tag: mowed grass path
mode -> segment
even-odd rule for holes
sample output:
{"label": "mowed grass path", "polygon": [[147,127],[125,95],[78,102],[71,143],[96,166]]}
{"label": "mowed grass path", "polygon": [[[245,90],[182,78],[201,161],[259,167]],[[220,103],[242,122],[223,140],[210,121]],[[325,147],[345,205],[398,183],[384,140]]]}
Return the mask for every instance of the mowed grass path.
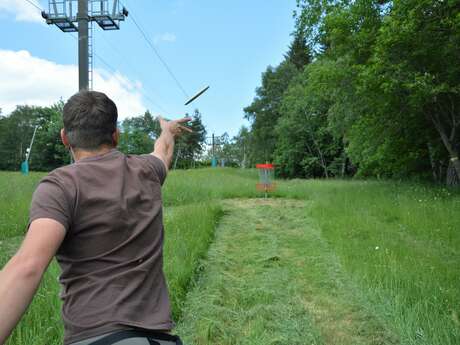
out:
{"label": "mowed grass path", "polygon": [[[292,267],[300,274],[310,274],[312,294],[307,291],[294,290],[302,294],[319,298],[312,300],[305,320],[310,324],[311,337],[303,338],[313,343],[333,344],[334,339],[342,336],[338,330],[330,329],[331,337],[327,336],[328,319],[338,317],[335,313],[351,316],[352,331],[343,334],[344,339],[374,342],[426,345],[460,345],[460,195],[444,188],[403,183],[368,181],[343,181],[293,180],[279,182],[274,198],[296,199],[307,206],[296,208],[292,217],[299,222],[298,228],[313,229],[309,234],[319,240],[318,262],[322,262],[317,271],[310,271],[316,266]],[[199,170],[171,172],[164,189],[166,242],[165,247],[165,267],[171,294],[175,320],[181,320],[190,283],[201,272],[202,262],[214,237],[214,232],[226,206],[221,203],[228,199],[261,197],[255,190],[257,173],[251,170],[221,169],[203,169]],[[7,345],[57,345],[61,343],[62,329],[60,321],[57,276],[60,270],[54,262],[44,277],[40,290],[26,316],[14,333]],[[43,174],[33,174],[26,178],[16,173],[0,173],[0,268],[20,244],[27,221],[27,212],[34,187]],[[321,285],[321,279],[330,279],[328,263],[337,268],[338,278],[331,281],[344,286],[344,290]],[[338,309],[323,308],[324,317],[314,311],[323,299],[326,306],[329,297],[338,305]],[[266,213],[266,220],[276,223],[277,211]],[[291,333],[295,337],[296,328],[289,326],[279,336]],[[310,260],[308,243],[299,242],[305,247],[305,260]],[[281,255],[273,254],[273,263],[282,265]],[[190,336],[203,335],[199,329],[190,329]],[[249,292],[252,297],[258,287],[254,286]],[[280,319],[268,318],[267,325]],[[226,322],[216,318],[217,323]]]}
{"label": "mowed grass path", "polygon": [[315,224],[308,216],[309,202],[284,199],[247,199],[226,202],[224,207],[226,214],[218,227],[215,241],[211,246],[202,277],[196,284],[188,296],[182,321],[177,329],[188,344],[203,345],[267,345],[283,345],[332,344],[336,345],[395,344],[397,339],[379,321],[377,316],[363,306],[354,286],[350,285],[338,259]]}

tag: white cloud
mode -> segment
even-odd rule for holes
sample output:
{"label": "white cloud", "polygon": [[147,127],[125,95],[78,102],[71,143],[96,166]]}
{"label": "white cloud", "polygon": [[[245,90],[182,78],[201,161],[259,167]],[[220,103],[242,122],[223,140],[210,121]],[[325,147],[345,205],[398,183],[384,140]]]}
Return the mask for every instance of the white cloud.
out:
{"label": "white cloud", "polygon": [[177,38],[175,34],[167,32],[161,34],[155,35],[154,39],[154,43],[157,44],[160,42],[171,42],[169,43],[175,42]]}
{"label": "white cloud", "polygon": [[[14,14],[17,21],[22,21],[40,23],[44,24],[45,22],[41,15],[39,10],[31,4],[24,0],[0,0],[0,12],[6,12]],[[34,3],[39,7],[43,8],[42,4],[37,0],[29,0]]]}
{"label": "white cloud", "polygon": [[[13,51],[0,49],[0,107],[4,116],[15,109],[16,105],[29,105],[48,106],[61,99],[66,100],[78,90],[78,68],[74,65],[63,65],[50,61],[32,56],[28,51]],[[142,114],[146,108],[143,103],[140,90],[142,85],[139,81],[133,82],[119,72],[111,73],[101,69],[97,69],[94,74],[94,89],[105,93],[117,104],[120,120],[125,118]]]}
{"label": "white cloud", "polygon": [[143,85],[139,81],[133,82],[118,72],[109,74],[106,70],[97,69],[94,74],[94,89],[106,93],[117,105],[119,116],[119,121],[125,118],[139,115],[145,112],[146,108],[142,101],[142,96],[140,91]]}

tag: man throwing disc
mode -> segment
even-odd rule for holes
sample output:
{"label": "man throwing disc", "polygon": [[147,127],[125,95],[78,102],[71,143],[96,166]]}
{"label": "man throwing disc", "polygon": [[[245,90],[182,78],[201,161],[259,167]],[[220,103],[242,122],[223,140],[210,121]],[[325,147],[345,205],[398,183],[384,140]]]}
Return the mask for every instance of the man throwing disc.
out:
{"label": "man throwing disc", "polygon": [[62,142],[70,151],[76,163],[55,170],[40,181],[32,200],[27,234],[19,250],[4,267],[0,274],[0,345],[4,343],[28,307],[51,260],[55,256],[61,268],[60,280],[61,285],[62,313],[65,332],[64,345],[144,345],[155,344],[166,345],[181,344],[179,337],[169,334],[173,326],[167,288],[163,271],[163,223],[161,189],[172,159],[175,138],[189,129],[183,125],[191,118],[169,121],[160,118],[161,132],[152,153],[143,155],[125,155],[116,149],[119,138],[116,104],[103,93],[83,90],[70,98],[63,108],[64,127],[61,131]]}

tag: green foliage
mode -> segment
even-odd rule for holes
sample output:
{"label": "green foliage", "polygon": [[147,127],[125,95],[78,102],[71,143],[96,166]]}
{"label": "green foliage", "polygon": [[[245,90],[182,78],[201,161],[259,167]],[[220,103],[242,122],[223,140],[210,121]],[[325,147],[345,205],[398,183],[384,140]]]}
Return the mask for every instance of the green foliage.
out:
{"label": "green foliage", "polygon": [[295,65],[288,61],[285,61],[275,68],[269,66],[262,76],[262,85],[256,89],[256,96],[252,104],[245,108],[245,118],[252,122],[251,133],[253,139],[251,147],[251,155],[254,161],[264,162],[265,161],[271,161],[276,145],[276,137],[274,129],[281,115],[279,109],[282,99],[284,93],[287,89],[290,81],[294,78],[298,71]]}
{"label": "green foliage", "polygon": [[[375,45],[373,58],[363,76],[363,87],[369,86],[371,90],[382,95],[386,102],[376,107],[376,112],[384,116],[385,121],[392,124],[399,123],[406,141],[413,141],[411,152],[429,162],[430,154],[428,147],[439,153],[443,147],[445,152],[436,161],[431,160],[433,171],[439,170],[439,165],[447,165],[448,158],[458,156],[459,151],[460,95],[460,68],[457,63],[460,49],[457,43],[460,38],[460,22],[458,14],[458,6],[455,2],[423,1],[408,1],[394,1],[391,13],[384,20]],[[456,171],[460,178],[460,167]],[[425,151],[422,157],[421,151]]]}
{"label": "green foliage", "polygon": [[305,70],[290,86],[283,98],[281,109],[283,116],[278,122],[276,132],[278,139],[275,154],[275,162],[279,173],[285,177],[327,177],[340,174],[344,168],[338,167],[337,162],[343,160],[341,154],[343,150],[341,141],[335,138],[328,126],[327,112],[330,102],[321,92],[322,81],[318,73],[319,69],[309,65]]}
{"label": "green foliage", "polygon": [[[41,171],[49,171],[70,163],[70,154],[61,141],[60,132],[63,127],[62,114],[64,103],[61,101],[51,107],[19,106],[8,116],[0,116],[0,154],[2,158],[0,162],[0,170],[18,171],[26,156],[26,150],[29,146],[36,126],[37,131],[29,159],[30,170]],[[161,131],[158,121],[154,119],[150,112],[146,111],[143,115],[127,118],[120,125],[120,137],[117,149],[127,154],[145,154],[153,151],[156,138],[160,135]],[[194,166],[195,160],[199,159],[203,149],[203,144],[206,138],[206,131],[201,119],[201,115],[197,109],[190,124],[193,133],[186,134],[178,140],[175,150],[175,167],[180,168],[188,168]]]}
{"label": "green foliage", "polygon": [[430,170],[429,147],[423,134],[427,128],[423,126],[423,122],[414,121],[405,113],[394,119],[388,119],[377,112],[362,117],[355,121],[348,132],[350,140],[347,151],[351,159],[355,162],[359,162],[359,176],[373,176],[391,178],[404,178],[417,176],[424,179],[430,178]]}
{"label": "green foliage", "polygon": [[153,151],[154,138],[158,136],[160,131],[158,122],[154,120],[150,112],[146,111],[143,115],[125,119],[121,124],[119,149],[126,154],[142,154],[149,153]]}
{"label": "green foliage", "polygon": [[19,170],[21,162],[25,160],[26,150],[30,145],[35,127],[38,126],[35,139],[29,160],[30,169],[42,171],[47,170],[51,170],[69,162],[69,155],[62,144],[60,138],[60,131],[62,127],[62,109],[63,105],[61,101],[54,106],[48,107],[24,106],[19,106],[7,117],[0,117],[0,153],[3,157],[0,161],[0,170]]}
{"label": "green foliage", "polygon": [[298,30],[293,34],[294,38],[290,46],[287,54],[285,54],[285,59],[291,63],[300,71],[302,71],[306,65],[312,62],[312,57],[309,46],[306,41],[306,35],[302,30]]}
{"label": "green foliage", "polygon": [[60,132],[63,127],[62,115],[64,103],[61,101],[49,108],[47,118],[43,120],[38,131],[37,132],[33,149],[30,157],[31,163],[30,168],[37,171],[47,171],[55,169],[63,165],[70,163],[70,154],[61,141]]}
{"label": "green foliage", "polygon": [[[457,158],[460,154],[460,68],[457,60],[460,55],[460,20],[457,1],[407,0],[390,1],[346,0],[297,0],[295,36],[285,60],[277,67],[271,68],[263,75],[262,84],[252,105],[245,109],[247,118],[251,120],[251,151],[254,156],[268,160],[274,159],[281,175],[291,177],[311,177],[352,174],[357,170],[359,176],[375,176],[401,178],[433,179],[438,182],[453,174],[460,178],[460,162]],[[297,65],[293,56],[303,56],[306,67],[293,74],[282,73],[289,64]],[[314,59],[307,59],[311,51]]]}
{"label": "green foliage", "polygon": [[[203,151],[203,146],[206,139],[206,130],[201,118],[201,114],[198,109],[196,109],[189,124],[187,125],[192,131],[191,133],[185,132],[182,136],[177,139],[174,151],[173,164],[173,168],[191,168],[195,166],[195,162],[199,159]],[[187,113],[186,116],[190,116]]]}
{"label": "green foliage", "polygon": [[237,135],[230,140],[227,133],[221,136],[223,142],[222,143],[221,149],[218,153],[218,157],[224,159],[226,163],[224,164],[227,166],[240,167],[245,168],[253,166],[255,163],[250,161],[250,154],[249,150],[251,141],[251,134],[248,128],[242,125]]}

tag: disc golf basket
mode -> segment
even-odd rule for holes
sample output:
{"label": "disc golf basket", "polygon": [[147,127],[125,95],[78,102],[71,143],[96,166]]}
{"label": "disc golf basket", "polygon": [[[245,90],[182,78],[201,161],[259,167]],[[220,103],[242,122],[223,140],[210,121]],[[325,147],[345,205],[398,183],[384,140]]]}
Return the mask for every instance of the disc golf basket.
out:
{"label": "disc golf basket", "polygon": [[272,164],[257,164],[256,167],[258,169],[259,175],[259,181],[256,186],[257,190],[265,193],[265,198],[267,198],[268,193],[273,191],[276,189],[274,169],[274,165]]}

